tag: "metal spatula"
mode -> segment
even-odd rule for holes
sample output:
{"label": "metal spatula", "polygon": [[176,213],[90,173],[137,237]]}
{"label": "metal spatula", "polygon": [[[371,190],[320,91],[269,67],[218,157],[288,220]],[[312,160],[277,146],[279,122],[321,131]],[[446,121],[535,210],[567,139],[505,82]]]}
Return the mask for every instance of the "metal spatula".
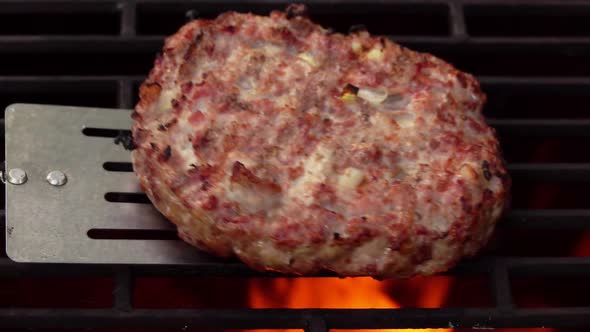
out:
{"label": "metal spatula", "polygon": [[[135,176],[130,170],[130,152],[115,144],[111,133],[117,130],[129,130],[131,125],[130,110],[126,110],[23,104],[15,104],[8,107],[5,112],[6,160],[6,242],[8,256],[18,262],[177,264],[188,264],[211,261],[209,256],[169,236],[164,239],[153,236],[130,239],[124,234],[134,234],[138,231],[161,232],[174,235],[174,229],[141,194]],[[116,196],[140,197],[139,202],[111,202]],[[107,171],[104,164],[126,165],[126,172]],[[94,234],[107,234],[92,238]]]}

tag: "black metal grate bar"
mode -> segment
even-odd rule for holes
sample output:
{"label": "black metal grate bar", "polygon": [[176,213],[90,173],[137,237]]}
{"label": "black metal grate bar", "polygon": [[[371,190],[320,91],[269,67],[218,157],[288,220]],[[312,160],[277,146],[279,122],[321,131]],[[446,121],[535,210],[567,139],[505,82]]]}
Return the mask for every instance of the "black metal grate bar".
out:
{"label": "black metal grate bar", "polygon": [[220,324],[226,329],[303,329],[309,331],[323,331],[321,320],[331,329],[380,329],[421,327],[428,328],[452,327],[457,328],[492,329],[496,327],[542,327],[551,326],[563,328],[585,326],[590,312],[590,307],[560,309],[520,309],[505,311],[494,309],[474,309],[470,308],[448,309],[406,309],[402,310],[380,309],[244,309],[241,310],[215,309],[190,310],[186,309],[165,310],[137,309],[129,312],[106,309],[87,310],[73,309],[0,309],[0,319],[5,327],[18,328],[63,328],[66,321],[68,328],[134,328],[141,327],[151,329],[188,329],[192,328],[207,329],[220,329]]}
{"label": "black metal grate bar", "polygon": [[459,3],[450,3],[449,6],[450,15],[449,16],[449,22],[451,30],[451,35],[457,39],[461,40],[466,38],[467,34],[464,17],[463,8]]}
{"label": "black metal grate bar", "polygon": [[312,318],[307,319],[307,323],[304,329],[305,332],[324,332],[328,331],[328,329],[325,320],[321,317],[317,315],[315,316],[310,317]]}
{"label": "black metal grate bar", "polygon": [[128,109],[133,107],[134,91],[133,86],[133,82],[128,79],[121,79],[117,81],[118,85],[117,106],[120,108]]}
{"label": "black metal grate bar", "polygon": [[115,275],[115,287],[113,292],[114,300],[114,308],[119,311],[132,311],[132,291],[133,293],[132,278],[130,268],[126,267],[120,267]]}
{"label": "black metal grate bar", "polygon": [[133,35],[135,34],[136,20],[136,5],[134,0],[128,0],[130,1],[125,1],[121,3],[121,16],[122,14],[121,23],[121,35],[126,36]]}
{"label": "black metal grate bar", "polygon": [[[528,276],[590,276],[590,257],[500,257],[486,256],[476,259],[466,260],[446,275],[474,275],[484,272],[489,273],[496,264],[504,265],[508,270],[510,274]],[[171,276],[175,277],[198,276],[223,276],[290,277],[269,272],[267,273],[257,272],[236,261],[211,260],[198,266],[174,265],[148,265],[126,266],[122,267],[129,269],[132,277],[152,277]],[[96,264],[86,264],[82,270],[79,265],[71,264],[24,264],[16,263],[7,258],[0,258],[0,275],[7,277],[18,277],[35,275],[44,276],[116,276],[121,270],[112,266]],[[318,277],[335,277],[329,273],[318,274]]]}
{"label": "black metal grate bar", "polygon": [[496,304],[500,311],[508,311],[513,309],[512,297],[510,289],[510,285],[508,271],[506,265],[501,262],[496,262],[494,265],[490,275],[491,279],[492,286]]}
{"label": "black metal grate bar", "polygon": [[[423,328],[577,327],[590,327],[590,307],[523,309],[514,304],[510,276],[590,276],[590,257],[497,257],[485,255],[462,263],[446,275],[486,274],[489,278],[495,305],[489,308],[395,309],[190,309],[161,310],[133,308],[132,297],[135,278],[143,276],[278,276],[271,273],[257,273],[239,262],[212,259],[195,266],[138,266],[19,264],[0,257],[0,277],[44,276],[105,276],[114,278],[113,309],[0,308],[0,327],[23,328],[63,328],[65,323],[71,328],[196,328],[219,329],[300,328],[310,332],[322,332],[331,329]],[[30,1],[0,1],[0,17],[11,17],[78,22],[77,15],[92,22],[96,14],[108,18],[98,22],[99,28],[87,24],[80,34],[59,26],[47,33],[22,27],[3,31],[0,23],[0,61],[11,64],[0,69],[0,101],[4,106],[16,101],[131,108],[136,101],[136,89],[149,69],[170,27],[179,27],[185,20],[184,10],[194,9],[207,17],[228,9],[262,11],[284,7],[286,0],[236,1],[174,1],[163,4],[160,0]],[[580,17],[590,20],[590,3],[582,1],[484,0],[397,0],[365,2],[342,0],[336,6],[333,0],[308,1],[320,20],[335,22],[374,15],[376,24],[384,20],[377,15],[380,10],[399,11],[420,22],[431,20],[436,29],[426,29],[407,21],[408,29],[387,30],[386,34],[403,45],[435,54],[478,76],[484,90],[506,94],[525,93],[542,96],[565,92],[586,96],[590,87],[590,30],[579,29],[575,18],[570,25],[565,20],[557,38],[550,29],[531,29],[503,34],[478,23],[483,18],[492,24],[507,17],[516,17],[533,26],[544,18]],[[488,114],[489,122],[503,139],[569,137],[582,139],[590,137],[590,114],[582,110],[580,119],[557,114],[550,119],[536,116],[524,118],[499,114]],[[501,222],[502,228],[590,230],[590,205],[577,209],[514,209]],[[590,179],[590,163],[561,161],[546,163],[530,161],[514,163],[509,160],[509,169],[516,181],[567,183],[587,183]],[[0,220],[4,221],[5,211],[0,209]]]}
{"label": "black metal grate bar", "polygon": [[590,228],[590,210],[561,209],[557,210],[547,210],[541,209],[537,210],[515,209],[508,213],[502,222],[501,225],[505,227],[511,227],[534,228],[534,227],[543,228],[565,229],[566,228],[585,229]]}
{"label": "black metal grate bar", "polygon": [[590,164],[582,164],[577,163],[573,164],[508,164],[508,170],[513,177],[521,179],[535,179],[556,180],[565,181],[586,182],[590,181]]}

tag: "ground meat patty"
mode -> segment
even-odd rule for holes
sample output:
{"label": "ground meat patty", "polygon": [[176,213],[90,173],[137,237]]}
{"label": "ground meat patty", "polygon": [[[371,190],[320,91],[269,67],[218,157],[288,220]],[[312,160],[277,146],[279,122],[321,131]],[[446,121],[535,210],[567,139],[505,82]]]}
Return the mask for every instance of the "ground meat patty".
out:
{"label": "ground meat patty", "polygon": [[192,20],[166,41],[162,53],[140,91],[140,99],[135,111],[133,164],[143,189],[157,208],[177,226],[180,237],[196,247],[223,257],[235,255],[255,269],[308,275],[326,268],[343,276],[371,275],[378,278],[432,274],[447,270],[463,256],[473,255],[486,243],[505,205],[509,182],[494,131],[486,125],[481,110],[485,97],[475,79],[433,56],[408,50],[383,37],[373,37],[363,30],[346,35],[332,33],[301,16],[302,7],[292,6],[286,13],[276,11],[267,16],[228,12],[213,20]]}

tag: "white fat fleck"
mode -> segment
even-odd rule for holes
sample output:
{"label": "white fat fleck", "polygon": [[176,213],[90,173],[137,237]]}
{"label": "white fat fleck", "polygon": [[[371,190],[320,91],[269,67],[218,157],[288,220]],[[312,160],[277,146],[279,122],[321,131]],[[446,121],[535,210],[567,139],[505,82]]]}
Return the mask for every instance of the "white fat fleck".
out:
{"label": "white fat fleck", "polygon": [[[383,248],[387,246],[384,242],[383,237],[379,237],[375,239],[366,242],[360,246],[354,249],[354,253],[350,256],[354,258],[350,265],[359,266],[365,266],[369,264],[377,264],[377,269],[382,269],[387,260],[385,255],[374,255],[374,253],[383,252]],[[345,238],[348,234],[340,234]]]}
{"label": "white fat fleck", "polygon": [[405,112],[401,111],[403,112],[392,112],[391,115],[392,117],[401,128],[409,128],[414,126],[415,124],[415,117],[413,113],[409,112]]}
{"label": "white fat fleck", "polygon": [[459,172],[460,176],[469,181],[471,180],[475,180],[478,176],[478,175],[473,166],[472,164],[466,163],[461,168]]}
{"label": "white fat fleck", "polygon": [[211,102],[209,98],[198,98],[195,104],[194,109],[196,109],[200,111],[205,114],[206,113],[211,109],[209,106]]}
{"label": "white fat fleck", "polygon": [[446,82],[448,80],[448,76],[444,75],[445,73],[444,71],[438,70],[432,70],[427,68],[423,70],[423,73],[425,73],[431,78],[442,82]]}
{"label": "white fat fleck", "polygon": [[158,103],[158,109],[162,111],[170,109],[172,105],[172,101],[179,91],[177,88],[173,88],[175,89],[164,90],[161,92],[160,97]]}
{"label": "white fat fleck", "polygon": [[362,51],[362,46],[360,42],[356,40],[353,40],[351,44],[351,48],[353,51],[354,52],[358,54],[359,53]]}
{"label": "white fat fleck", "polygon": [[300,53],[297,57],[312,66],[317,66],[318,64],[314,57],[312,56],[308,53]]}
{"label": "white fat fleck", "polygon": [[[240,208],[247,213],[252,213],[262,211],[268,213],[272,210],[277,207],[281,199],[280,195],[258,190],[249,186],[245,186],[239,183],[232,183],[230,179],[231,177],[231,172],[228,167],[226,184],[225,188],[226,190],[227,198],[240,204]],[[232,165],[237,161],[243,164],[247,168],[252,168],[255,164],[255,162],[248,158],[238,158],[241,154],[237,153],[230,153],[227,160],[233,160],[229,163]]]}
{"label": "white fat fleck", "polygon": [[386,110],[391,111],[397,110],[401,110],[406,108],[410,102],[410,99],[400,93],[391,93],[393,94],[389,94],[387,98],[383,101],[383,105]]}
{"label": "white fat fleck", "polygon": [[264,45],[264,54],[267,56],[274,56],[279,54],[283,52],[284,50],[284,48],[280,46],[269,43],[268,43]]}
{"label": "white fat fleck", "polygon": [[383,50],[379,47],[373,47],[367,54],[367,58],[370,60],[379,61],[383,60],[384,56],[384,54]]}
{"label": "white fat fleck", "polygon": [[344,170],[343,174],[339,176],[338,181],[338,185],[341,190],[346,191],[350,191],[355,189],[362,181],[364,177],[364,173],[358,169],[353,167],[349,167]]}
{"label": "white fat fleck", "polygon": [[502,190],[503,186],[503,184],[500,178],[496,176],[494,176],[490,179],[489,184],[489,189],[493,191],[494,192],[498,192]]}
{"label": "white fat fleck", "polygon": [[191,167],[191,164],[198,165],[199,165],[199,161],[195,155],[192,145],[190,143],[184,144],[176,149],[175,151],[179,156],[185,163],[185,166],[187,169]]}
{"label": "white fat fleck", "polygon": [[250,77],[248,76],[244,76],[239,79],[238,78],[237,84],[240,89],[245,90],[250,90],[254,88],[255,86],[254,80]]}
{"label": "white fat fleck", "polygon": [[439,233],[445,232],[449,230],[450,224],[449,220],[447,219],[445,215],[437,214],[429,214],[429,224],[432,230]]}
{"label": "white fat fleck", "polygon": [[365,88],[360,88],[358,91],[357,96],[372,104],[380,104],[384,101],[385,101],[389,94],[385,91],[381,91],[373,89]]}
{"label": "white fat fleck", "polygon": [[294,199],[292,198],[300,199],[305,204],[311,204],[313,200],[312,189],[314,185],[324,182],[326,179],[326,175],[332,164],[332,159],[333,151],[323,146],[319,146],[303,163],[303,169],[304,167],[303,175],[296,180],[288,191],[287,199]]}
{"label": "white fat fleck", "polygon": [[175,145],[176,146],[175,153],[184,161],[186,170],[191,167],[191,164],[200,165],[201,161],[197,157],[194,152],[193,146],[191,141],[187,139],[196,129],[189,123],[188,119],[192,113],[186,111],[183,116],[178,119],[177,127],[173,129],[177,135],[174,135]]}

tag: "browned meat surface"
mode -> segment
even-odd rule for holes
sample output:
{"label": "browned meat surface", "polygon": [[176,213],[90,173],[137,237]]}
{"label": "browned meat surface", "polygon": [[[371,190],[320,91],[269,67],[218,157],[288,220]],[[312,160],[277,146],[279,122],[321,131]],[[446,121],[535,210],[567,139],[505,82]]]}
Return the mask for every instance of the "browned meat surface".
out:
{"label": "browned meat surface", "polygon": [[228,12],[213,20],[197,20],[187,24],[166,41],[163,51],[140,91],[141,99],[136,108],[133,135],[137,147],[133,154],[134,167],[143,188],[157,208],[177,226],[181,238],[197,247],[220,256],[236,256],[254,268],[306,275],[325,268],[344,276],[370,275],[378,278],[432,274],[450,269],[461,257],[475,254],[487,241],[506,204],[509,182],[494,131],[486,125],[481,109],[486,99],[475,78],[428,54],[411,51],[383,38],[359,32],[348,35],[332,34],[291,9],[291,16],[278,11],[266,16]]}

